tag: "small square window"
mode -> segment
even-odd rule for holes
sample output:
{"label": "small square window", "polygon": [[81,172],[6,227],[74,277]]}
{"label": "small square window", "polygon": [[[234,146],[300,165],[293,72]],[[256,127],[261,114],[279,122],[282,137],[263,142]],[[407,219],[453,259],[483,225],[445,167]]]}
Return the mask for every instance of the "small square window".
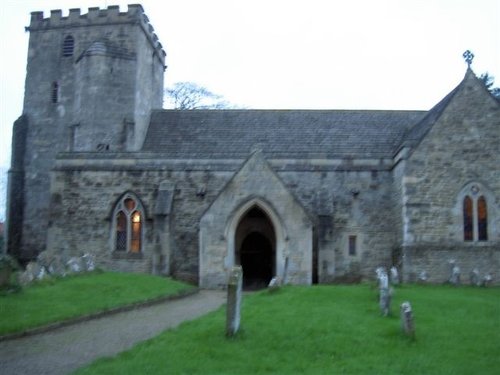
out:
{"label": "small square window", "polygon": [[354,235],[352,235],[348,237],[348,251],[350,256],[355,256],[357,252],[357,237]]}

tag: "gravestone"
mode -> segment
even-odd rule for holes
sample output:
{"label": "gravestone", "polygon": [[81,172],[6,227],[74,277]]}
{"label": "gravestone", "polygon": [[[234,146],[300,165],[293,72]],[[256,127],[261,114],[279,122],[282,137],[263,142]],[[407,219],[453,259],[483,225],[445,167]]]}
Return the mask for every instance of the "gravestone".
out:
{"label": "gravestone", "polygon": [[451,267],[451,272],[450,276],[449,281],[452,285],[456,286],[460,285],[460,269],[458,265],[457,266],[455,260],[450,260],[449,263]]}
{"label": "gravestone", "polygon": [[418,278],[418,282],[421,283],[426,283],[428,279],[428,275],[426,271],[424,270],[420,272]]}
{"label": "gravestone", "polygon": [[478,286],[480,285],[480,281],[479,272],[477,268],[475,268],[471,271],[470,276],[470,284],[473,286]]}
{"label": "gravestone", "polygon": [[52,260],[47,268],[47,272],[48,271],[50,275],[58,276],[62,276],[62,277],[66,276],[67,272],[66,268],[64,264],[59,256],[55,256]]}
{"label": "gravestone", "polygon": [[82,262],[84,265],[86,271],[90,272],[95,270],[95,255],[88,253],[87,253],[82,256]]}
{"label": "gravestone", "polygon": [[390,280],[392,285],[399,285],[399,274],[397,268],[394,266],[392,266],[390,270]]}
{"label": "gravestone", "polygon": [[274,276],[270,281],[268,285],[268,288],[269,292],[274,292],[280,289],[282,282],[280,277],[278,276]]}
{"label": "gravestone", "polygon": [[78,273],[82,271],[82,267],[81,263],[80,258],[76,257],[71,257],[66,264],[70,273]]}
{"label": "gravestone", "polygon": [[400,311],[401,325],[403,333],[408,336],[414,338],[415,336],[415,331],[413,315],[411,304],[408,302],[404,302],[401,304]]}
{"label": "gravestone", "polygon": [[243,275],[242,266],[236,266],[231,269],[228,281],[227,290],[227,302],[226,325],[226,336],[231,337],[235,335],[238,331],[240,326],[241,314],[242,285]]}
{"label": "gravestone", "polygon": [[390,312],[390,307],[392,296],[392,292],[389,286],[389,278],[384,268],[378,267],[376,271],[379,282],[379,305],[383,316],[388,316]]}
{"label": "gravestone", "polygon": [[493,280],[493,276],[489,273],[487,273],[483,278],[481,285],[484,287],[487,287],[491,285]]}

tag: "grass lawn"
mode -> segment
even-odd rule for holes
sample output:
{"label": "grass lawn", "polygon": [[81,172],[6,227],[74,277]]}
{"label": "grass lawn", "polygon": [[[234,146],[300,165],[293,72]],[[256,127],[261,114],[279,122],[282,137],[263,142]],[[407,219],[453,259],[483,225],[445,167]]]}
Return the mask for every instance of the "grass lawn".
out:
{"label": "grass lawn", "polygon": [[[375,290],[368,285],[343,286],[287,287],[273,294],[265,292],[244,296],[242,312],[242,330],[234,339],[227,339],[224,334],[225,322],[225,310],[221,309],[202,318],[182,325],[113,358],[99,360],[92,365],[79,371],[78,374],[333,374],[494,374],[500,367],[500,289],[458,288],[443,286],[403,286],[395,291],[392,316],[383,318],[379,313]],[[412,341],[400,333],[399,306],[405,299],[411,302],[415,316],[416,340]]]}
{"label": "grass lawn", "polygon": [[77,317],[150,299],[170,295],[174,295],[189,290],[192,286],[169,279],[145,274],[113,273],[107,272],[101,273],[96,272],[87,274],[45,281],[25,288],[19,293],[4,295],[0,296],[0,334],[13,333],[59,321]]}

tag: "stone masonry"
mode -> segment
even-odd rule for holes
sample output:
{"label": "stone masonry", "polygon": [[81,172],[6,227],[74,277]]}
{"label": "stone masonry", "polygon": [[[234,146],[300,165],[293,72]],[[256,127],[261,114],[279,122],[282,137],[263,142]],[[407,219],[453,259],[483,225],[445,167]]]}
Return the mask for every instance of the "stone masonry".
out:
{"label": "stone masonry", "polygon": [[[112,270],[166,274],[209,288],[224,288],[229,270],[241,264],[245,284],[265,285],[275,276],[290,284],[352,282],[373,278],[375,268],[396,266],[405,281],[414,281],[424,270],[431,282],[445,282],[449,276],[449,260],[454,258],[465,275],[476,268],[481,276],[490,272],[494,283],[500,282],[500,106],[469,68],[461,83],[430,111],[248,110],[161,110],[165,53],[140,5],[130,5],[127,12],[118,12],[118,7],[90,8],[87,14],[72,9],[67,18],[54,10],[48,19],[39,12],[32,12],[24,110],[14,127],[12,164],[9,176],[7,239],[9,252],[25,262],[45,250],[70,257],[90,253],[95,254],[97,266]],[[465,239],[464,199],[472,198],[472,239]],[[487,224],[487,238],[479,234],[479,225]],[[479,210],[480,199],[487,208]]]}

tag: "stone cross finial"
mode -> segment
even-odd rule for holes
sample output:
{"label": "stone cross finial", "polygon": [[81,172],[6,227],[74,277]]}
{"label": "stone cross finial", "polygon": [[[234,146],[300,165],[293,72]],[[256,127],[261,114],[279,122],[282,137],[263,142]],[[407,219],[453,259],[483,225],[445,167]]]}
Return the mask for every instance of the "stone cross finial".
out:
{"label": "stone cross finial", "polygon": [[467,50],[463,53],[463,57],[465,61],[468,65],[469,69],[474,58],[474,54],[469,50]]}

